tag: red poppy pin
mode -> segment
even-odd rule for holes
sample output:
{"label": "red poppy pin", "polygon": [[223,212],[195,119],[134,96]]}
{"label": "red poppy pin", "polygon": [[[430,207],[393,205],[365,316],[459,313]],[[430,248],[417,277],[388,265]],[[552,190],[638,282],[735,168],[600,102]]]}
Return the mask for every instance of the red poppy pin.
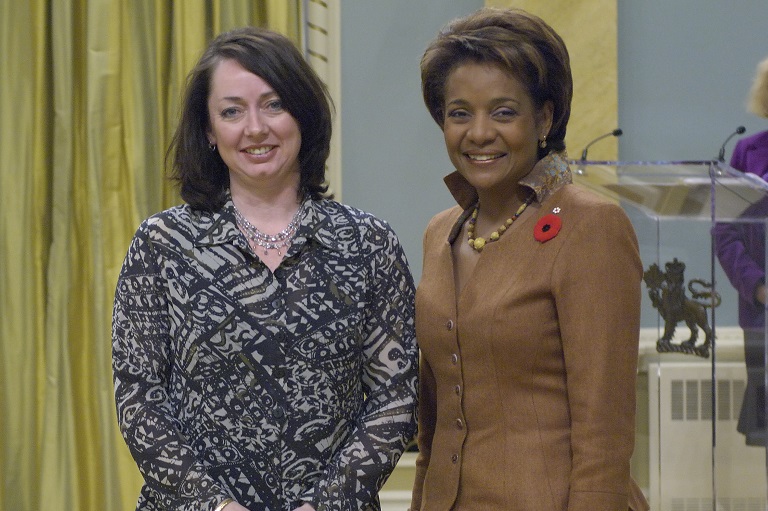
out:
{"label": "red poppy pin", "polygon": [[[534,229],[534,236],[537,241],[543,243],[552,239],[558,234],[562,224],[561,218],[555,214],[550,213],[539,219]],[[559,212],[559,208],[555,209]]]}

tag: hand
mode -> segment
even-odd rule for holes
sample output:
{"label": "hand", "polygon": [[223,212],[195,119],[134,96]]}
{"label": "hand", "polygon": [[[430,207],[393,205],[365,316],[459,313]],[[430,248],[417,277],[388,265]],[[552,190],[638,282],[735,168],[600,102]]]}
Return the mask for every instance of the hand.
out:
{"label": "hand", "polygon": [[236,502],[233,501],[225,506],[222,511],[249,511],[249,510]]}
{"label": "hand", "polygon": [[755,299],[761,304],[765,305],[766,303],[766,286],[764,285],[760,285],[756,288],[755,295]]}
{"label": "hand", "polygon": [[314,507],[307,503],[305,503],[300,507],[295,509],[294,511],[315,511]]}

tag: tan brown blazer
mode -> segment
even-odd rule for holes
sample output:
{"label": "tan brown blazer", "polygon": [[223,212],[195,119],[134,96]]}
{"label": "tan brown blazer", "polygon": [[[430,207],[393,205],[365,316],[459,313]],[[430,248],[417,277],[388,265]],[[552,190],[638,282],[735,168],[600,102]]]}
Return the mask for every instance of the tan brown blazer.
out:
{"label": "tan brown blazer", "polygon": [[[458,298],[454,284],[450,233],[467,213],[460,205],[434,216],[424,235],[424,267],[416,299],[416,325],[421,354],[419,454],[412,510],[611,511],[648,508],[640,491],[630,478],[630,459],[634,446],[636,373],[638,353],[642,268],[635,233],[624,211],[617,205],[569,183],[539,202],[534,202],[498,241],[485,246],[472,276]],[[533,238],[537,220],[556,209],[563,223],[556,237],[543,243]]]}

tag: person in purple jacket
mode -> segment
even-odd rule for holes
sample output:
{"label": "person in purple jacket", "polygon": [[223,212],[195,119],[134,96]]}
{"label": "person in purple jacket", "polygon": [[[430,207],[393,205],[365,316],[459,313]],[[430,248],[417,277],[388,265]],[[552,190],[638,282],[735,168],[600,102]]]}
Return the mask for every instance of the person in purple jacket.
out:
{"label": "person in purple jacket", "polygon": [[[766,300],[765,261],[765,230],[762,220],[768,217],[768,197],[750,206],[741,215],[743,221],[731,223],[718,223],[713,230],[717,257],[727,277],[738,293],[739,326],[744,330],[747,383],[737,428],[740,433],[745,434],[747,445],[766,446],[765,393],[765,316]],[[768,179],[768,129],[741,139],[736,144],[730,163],[733,168]],[[761,117],[768,118],[768,57],[757,66],[757,73],[748,99],[748,110]]]}

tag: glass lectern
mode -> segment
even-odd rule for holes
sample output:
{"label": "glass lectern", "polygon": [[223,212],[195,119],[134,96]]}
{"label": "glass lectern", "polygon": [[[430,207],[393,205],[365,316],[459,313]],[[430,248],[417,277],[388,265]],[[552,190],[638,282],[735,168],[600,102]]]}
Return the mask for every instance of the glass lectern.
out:
{"label": "glass lectern", "polygon": [[767,508],[765,354],[766,340],[765,309],[754,289],[765,282],[761,275],[765,267],[765,229],[768,222],[768,184],[756,176],[744,174],[716,161],[646,162],[571,161],[575,182],[621,204],[631,219],[638,235],[644,270],[638,394],[637,440],[632,471],[655,511],[723,510],[763,511]]}

